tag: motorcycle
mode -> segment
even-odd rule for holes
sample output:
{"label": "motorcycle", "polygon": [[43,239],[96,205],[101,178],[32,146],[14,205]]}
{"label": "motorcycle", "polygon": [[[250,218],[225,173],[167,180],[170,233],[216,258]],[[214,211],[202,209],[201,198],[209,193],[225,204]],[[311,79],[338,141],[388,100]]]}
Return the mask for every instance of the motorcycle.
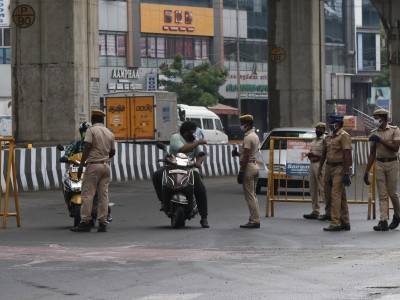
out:
{"label": "motorcycle", "polygon": [[[157,143],[157,147],[166,153],[165,159],[159,160],[164,163],[164,168],[162,181],[163,207],[166,214],[171,220],[171,227],[174,228],[185,227],[185,220],[191,220],[198,213],[196,200],[194,196],[194,176],[195,160],[183,153],[179,153],[175,156],[169,153],[168,153],[166,144],[161,143]],[[205,155],[205,153],[201,151],[201,155]]]}
{"label": "motorcycle", "polygon": [[[63,190],[64,200],[67,206],[69,212],[69,216],[74,219],[74,227],[78,226],[81,220],[80,212],[82,203],[81,193],[82,187],[82,180],[84,176],[85,168],[83,168],[83,172],[81,177],[78,181],[78,170],[82,156],[82,153],[76,153],[71,156],[66,159],[68,159],[67,163],[66,171],[63,175],[62,181],[63,183]],[[91,215],[92,219],[90,222],[93,227],[96,221],[97,215],[98,198],[96,193],[93,200],[93,206]],[[57,149],[60,151],[64,151],[64,147],[61,145],[57,145]],[[109,217],[110,215],[110,206],[109,208]]]}

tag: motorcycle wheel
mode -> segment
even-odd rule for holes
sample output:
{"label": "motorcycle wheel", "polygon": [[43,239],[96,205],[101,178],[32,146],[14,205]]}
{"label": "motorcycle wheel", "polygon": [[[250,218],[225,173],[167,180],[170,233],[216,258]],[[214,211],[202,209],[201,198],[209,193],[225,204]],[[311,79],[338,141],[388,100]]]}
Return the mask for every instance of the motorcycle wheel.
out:
{"label": "motorcycle wheel", "polygon": [[183,207],[180,205],[174,205],[173,212],[171,218],[171,227],[175,229],[185,226],[185,218],[184,207]]}
{"label": "motorcycle wheel", "polygon": [[75,204],[73,208],[74,210],[74,227],[78,226],[81,220],[81,216],[80,214],[81,208],[81,204]]}

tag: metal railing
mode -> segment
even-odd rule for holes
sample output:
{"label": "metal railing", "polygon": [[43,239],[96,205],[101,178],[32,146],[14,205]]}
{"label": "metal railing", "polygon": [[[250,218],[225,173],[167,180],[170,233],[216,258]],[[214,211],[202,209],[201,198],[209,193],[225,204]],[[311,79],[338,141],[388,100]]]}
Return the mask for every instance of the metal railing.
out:
{"label": "metal railing", "polygon": [[[287,170],[280,166],[287,166],[286,155],[282,155],[282,150],[289,151],[291,150],[282,149],[282,142],[285,141],[285,146],[288,141],[301,141],[306,143],[312,141],[314,138],[284,137],[271,137],[270,144],[268,171],[268,188],[266,204],[266,217],[273,217],[275,213],[275,202],[291,202],[310,203],[311,199],[308,192],[308,175],[292,176],[287,174]],[[367,204],[367,219],[376,218],[376,203],[375,178],[374,165],[370,171],[372,174],[370,186],[366,186],[363,180],[364,166],[356,163],[363,160],[366,164],[366,158],[360,160],[360,152],[365,156],[368,152],[369,147],[368,138],[352,138],[353,149],[352,183],[350,187],[346,189],[347,194],[348,203],[353,204]],[[290,183],[293,179],[296,183],[296,197],[291,197],[292,193],[288,189],[294,186]],[[275,141],[278,141],[278,148],[274,150]],[[309,151],[305,146],[304,155]],[[304,160],[305,165],[310,163]],[[277,159],[274,157],[277,151]],[[361,192],[358,191],[361,184]],[[359,172],[360,167],[362,171]],[[361,174],[362,176],[356,176]]]}

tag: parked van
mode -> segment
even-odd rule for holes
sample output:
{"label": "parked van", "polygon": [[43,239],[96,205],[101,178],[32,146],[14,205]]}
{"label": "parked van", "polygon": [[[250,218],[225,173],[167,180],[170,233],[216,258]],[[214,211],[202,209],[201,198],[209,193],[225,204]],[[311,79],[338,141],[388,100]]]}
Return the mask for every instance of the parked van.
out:
{"label": "parked van", "polygon": [[224,144],[228,143],[228,136],[224,132],[223,128],[222,123],[219,117],[213,112],[204,107],[198,106],[191,106],[183,104],[178,104],[178,111],[179,117],[182,122],[188,120],[189,120],[197,124],[202,130],[203,135],[205,140],[210,144]]}

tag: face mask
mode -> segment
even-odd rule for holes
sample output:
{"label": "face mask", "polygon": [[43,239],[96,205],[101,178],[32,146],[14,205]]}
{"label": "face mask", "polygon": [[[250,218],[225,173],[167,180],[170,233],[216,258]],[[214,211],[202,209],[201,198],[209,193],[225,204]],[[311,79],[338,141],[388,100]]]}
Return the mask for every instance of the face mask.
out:
{"label": "face mask", "polygon": [[318,130],[315,131],[317,137],[319,137],[323,135],[324,131]]}
{"label": "face mask", "polygon": [[84,140],[86,136],[86,132],[82,132],[81,134],[82,140]]}
{"label": "face mask", "polygon": [[380,127],[381,125],[381,119],[374,119],[374,124],[376,127]]}
{"label": "face mask", "polygon": [[246,131],[246,125],[241,125],[240,127],[242,131]]}

